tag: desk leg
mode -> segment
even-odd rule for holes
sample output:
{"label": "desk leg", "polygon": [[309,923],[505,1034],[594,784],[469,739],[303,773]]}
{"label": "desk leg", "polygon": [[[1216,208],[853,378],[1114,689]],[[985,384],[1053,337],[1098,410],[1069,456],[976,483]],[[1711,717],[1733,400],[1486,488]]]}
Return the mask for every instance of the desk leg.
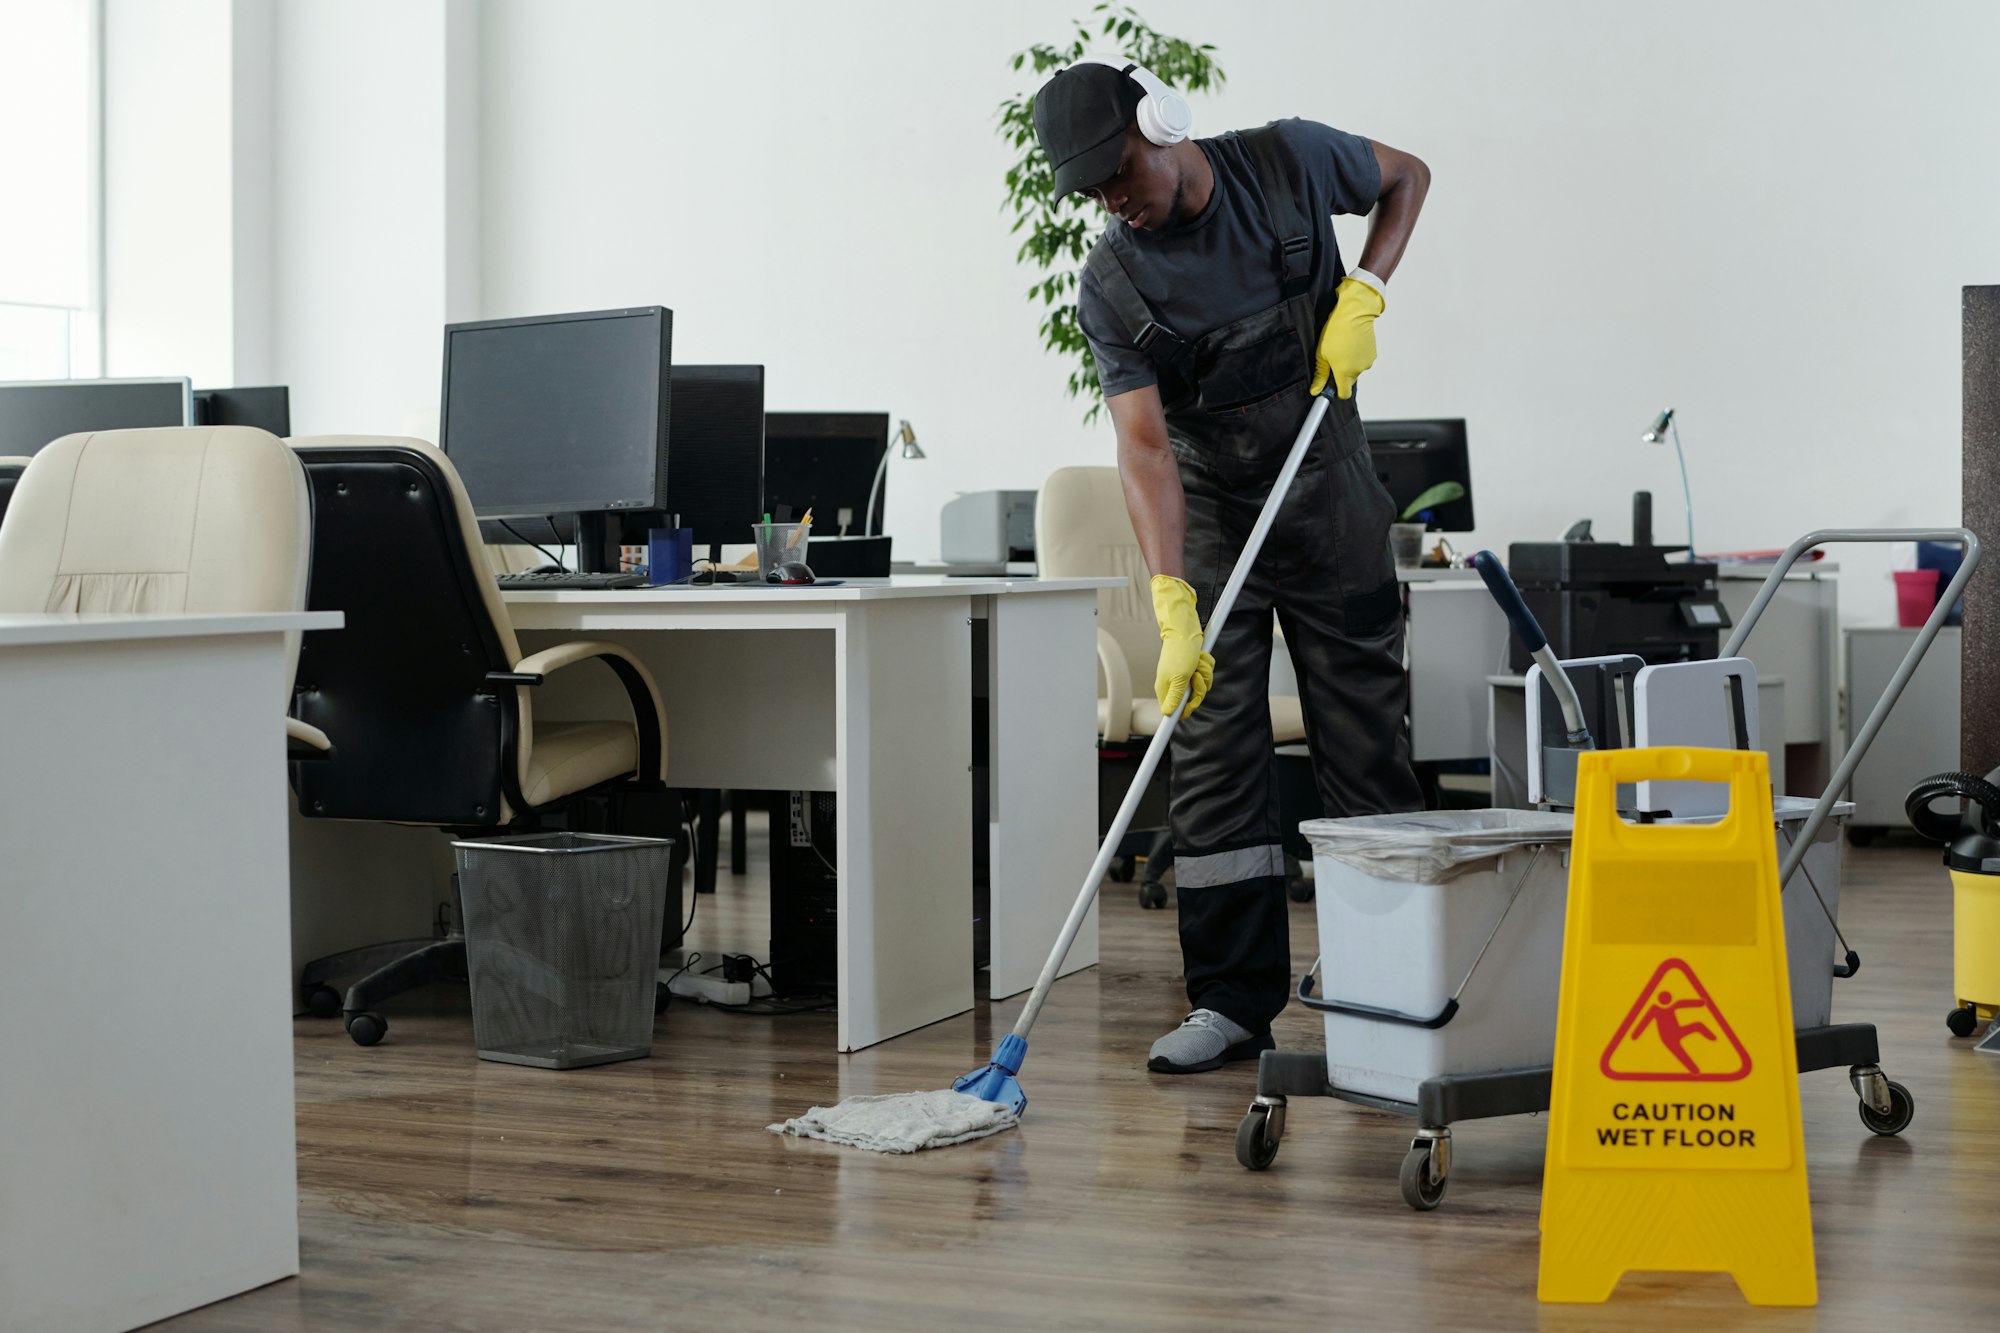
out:
{"label": "desk leg", "polygon": [[[989,644],[991,792],[991,913],[989,991],[994,1000],[1025,991],[1034,984],[1087,872],[1095,851],[1096,593],[1088,591],[994,596],[991,600]],[[1064,975],[1098,962],[1098,916],[1094,905],[1065,961]]]}
{"label": "desk leg", "polygon": [[836,766],[839,786],[838,849],[839,1050],[853,1051],[972,1008],[972,967],[971,686],[969,598],[908,598],[857,603],[842,620],[836,641]]}

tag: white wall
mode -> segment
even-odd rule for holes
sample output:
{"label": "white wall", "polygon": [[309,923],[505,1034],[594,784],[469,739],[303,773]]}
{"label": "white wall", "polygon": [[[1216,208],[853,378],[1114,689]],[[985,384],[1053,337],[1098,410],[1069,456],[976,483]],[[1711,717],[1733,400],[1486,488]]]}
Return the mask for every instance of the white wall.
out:
{"label": "white wall", "polygon": [[233,372],[232,29],[230,0],[193,0],[167,7],[144,0],[106,0],[104,15],[104,220],[105,374],[113,376],[188,376],[203,385],[230,383]]}
{"label": "white wall", "polygon": [[[475,151],[471,118],[447,118],[447,89],[462,73],[456,61],[470,47],[461,30],[477,20],[471,0],[312,0],[276,6],[277,137],[275,358],[280,381],[290,385],[294,433],[402,433],[411,414],[438,399],[443,323],[457,314],[452,286],[462,267],[447,262],[448,182],[467,180],[461,160]],[[476,231],[461,230],[461,247],[476,244]]]}
{"label": "white wall", "polygon": [[[1585,514],[1609,537],[1626,535],[1631,490],[1651,487],[1662,534],[1678,531],[1672,454],[1636,441],[1658,407],[1679,407],[1705,548],[1776,547],[1813,525],[1953,522],[1958,509],[1958,287],[2000,279],[2000,129],[1981,62],[2000,42],[2000,7],[1967,0],[1898,9],[1856,3],[1492,4],[1150,1],[1142,8],[1163,29],[1216,44],[1228,90],[1196,105],[1205,131],[1305,114],[1421,154],[1436,173],[1429,204],[1380,326],[1381,362],[1362,383],[1369,415],[1463,415],[1470,421],[1482,542],[1553,536]],[[904,555],[936,551],[936,507],[958,489],[1033,485],[1054,466],[1111,459],[1109,429],[1084,430],[1056,359],[1042,352],[999,204],[1006,151],[992,133],[995,103],[1026,84],[1007,59],[1031,41],[1061,38],[1082,0],[1022,0],[1008,7],[757,2],[727,6],[491,0],[484,8],[484,313],[497,316],[659,301],[676,310],[676,359],[765,362],[773,408],[884,408],[917,424],[930,460],[894,469],[888,520]],[[1882,555],[1842,553],[1846,611],[1880,621],[1893,613]]]}

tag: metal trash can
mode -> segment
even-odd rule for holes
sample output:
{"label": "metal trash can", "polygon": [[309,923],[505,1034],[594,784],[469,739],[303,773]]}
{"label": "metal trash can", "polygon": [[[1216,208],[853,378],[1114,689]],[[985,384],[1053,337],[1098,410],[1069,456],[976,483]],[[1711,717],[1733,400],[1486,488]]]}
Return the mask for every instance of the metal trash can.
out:
{"label": "metal trash can", "polygon": [[463,911],[476,1049],[481,1059],[543,1068],[567,1069],[650,1056],[662,921],[671,865],[671,840],[559,832],[454,841]]}

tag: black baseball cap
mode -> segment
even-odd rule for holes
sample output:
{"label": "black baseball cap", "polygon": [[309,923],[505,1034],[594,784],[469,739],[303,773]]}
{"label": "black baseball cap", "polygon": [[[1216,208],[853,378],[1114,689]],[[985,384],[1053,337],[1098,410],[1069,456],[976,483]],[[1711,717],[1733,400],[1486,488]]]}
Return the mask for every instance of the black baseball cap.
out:
{"label": "black baseball cap", "polygon": [[1060,70],[1037,92],[1032,106],[1036,138],[1055,171],[1055,194],[1059,197],[1101,183],[1115,174],[1123,154],[1123,137],[1145,95],[1138,83],[1122,70],[1095,63],[1083,63]]}

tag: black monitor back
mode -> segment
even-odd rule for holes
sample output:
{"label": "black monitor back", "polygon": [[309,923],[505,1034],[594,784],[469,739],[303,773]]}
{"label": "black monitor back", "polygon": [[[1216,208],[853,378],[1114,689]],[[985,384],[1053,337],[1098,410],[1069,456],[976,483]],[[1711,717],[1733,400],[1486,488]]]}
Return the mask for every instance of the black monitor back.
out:
{"label": "black monitor back", "polygon": [[196,389],[193,394],[194,424],[246,426],[262,429],[281,438],[291,436],[288,386],[260,386],[219,389]]}
{"label": "black monitor back", "polygon": [[[765,415],[765,508],[776,515],[788,510],[792,520],[813,509],[815,535],[859,535],[876,530],[865,511],[874,475],[889,445],[889,416],[885,413],[779,412]],[[843,525],[839,519],[841,509],[849,511],[849,521]],[[886,484],[876,509],[886,507]]]}
{"label": "black monitor back", "polygon": [[763,512],[765,457],[764,371],[762,365],[677,365],[672,368],[673,407],[669,425],[665,516],[678,515],[681,525],[692,529],[696,545],[746,544]]}
{"label": "black monitor back", "polygon": [[1427,489],[1441,482],[1456,481],[1465,489],[1463,498],[1428,507],[1432,515],[1428,525],[1432,530],[1464,532],[1474,529],[1473,500],[1466,435],[1466,422],[1462,419],[1364,421],[1375,470],[1395,503],[1398,515]]}
{"label": "black monitor back", "polygon": [[0,383],[0,456],[32,455],[57,438],[80,432],[136,428],[184,426],[191,423],[189,381],[182,379],[165,378],[137,380],[79,380]]}

